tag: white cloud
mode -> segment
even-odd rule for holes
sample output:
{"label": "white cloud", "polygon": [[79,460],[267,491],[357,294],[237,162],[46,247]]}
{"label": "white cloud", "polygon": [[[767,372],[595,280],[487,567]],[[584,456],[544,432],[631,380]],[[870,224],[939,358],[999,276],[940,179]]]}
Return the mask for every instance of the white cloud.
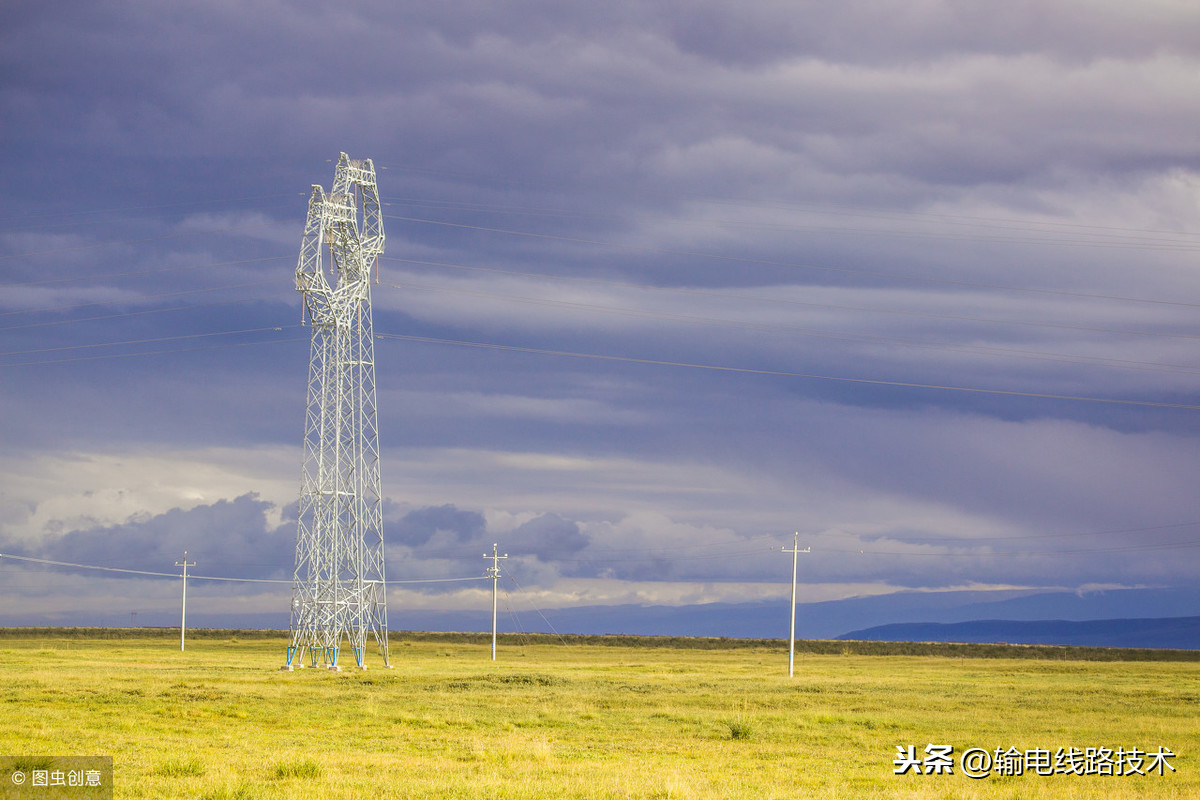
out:
{"label": "white cloud", "polygon": [[299,446],[292,448],[280,447],[216,448],[174,450],[156,449],[126,451],[14,454],[0,463],[3,486],[3,532],[8,538],[34,543],[48,535],[56,536],[78,530],[115,525],[164,513],[173,509],[186,509],[255,492],[275,505],[273,524],[279,524],[279,509],[295,501],[299,488]]}

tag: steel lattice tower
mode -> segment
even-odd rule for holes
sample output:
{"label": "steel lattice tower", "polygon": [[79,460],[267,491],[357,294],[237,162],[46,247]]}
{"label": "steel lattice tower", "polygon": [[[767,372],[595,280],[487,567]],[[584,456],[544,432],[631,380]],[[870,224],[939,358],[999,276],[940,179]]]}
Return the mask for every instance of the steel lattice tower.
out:
{"label": "steel lattice tower", "polygon": [[[296,286],[311,321],[312,337],[289,641],[285,669],[305,665],[306,654],[311,665],[339,669],[338,658],[344,641],[349,644],[358,667],[363,668],[367,633],[375,635],[385,666],[389,666],[382,524],[382,503],[370,283],[370,270],[384,250],[384,230],[373,162],[353,160],[341,152],[330,193],[313,185],[296,273]],[[321,259],[327,247],[330,261],[325,269]]]}

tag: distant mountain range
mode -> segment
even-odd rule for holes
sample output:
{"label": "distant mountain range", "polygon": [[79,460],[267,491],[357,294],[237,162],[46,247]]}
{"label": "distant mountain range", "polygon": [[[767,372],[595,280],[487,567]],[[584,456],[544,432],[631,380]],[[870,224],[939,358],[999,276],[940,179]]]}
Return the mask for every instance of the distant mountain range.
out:
{"label": "distant mountain range", "polygon": [[[1089,592],[1040,592],[1033,590],[975,591],[911,591],[798,605],[796,637],[807,639],[866,638],[889,640],[1017,642],[1200,649],[1197,622],[1200,617],[1200,589],[1126,589]],[[538,610],[527,604],[520,592],[507,598],[512,612],[501,611],[499,626],[502,632],[657,635],[787,639],[789,610],[787,600],[736,604],[718,603],[688,606],[620,605]],[[469,611],[410,610],[394,603],[389,609],[389,627],[396,631],[490,631],[490,607]],[[288,628],[287,608],[268,614],[207,613],[199,600],[188,607],[188,625],[222,628]],[[132,621],[130,615],[94,613],[59,615],[26,612],[19,614],[0,614],[0,625],[78,625],[127,626]],[[178,625],[178,609],[166,608],[159,612],[138,612],[137,623],[144,626]]]}
{"label": "distant mountain range", "polygon": [[1200,616],[1187,617],[1077,621],[1051,620],[1032,621],[1016,620],[987,620],[953,623],[906,623],[883,625],[844,634],[836,638],[849,640],[943,642],[1073,645],[1078,646],[1188,649],[1200,649]]}
{"label": "distant mountain range", "polygon": [[[1020,591],[915,591],[798,605],[796,636],[811,639],[855,638],[859,639],[1033,643],[1200,649],[1200,589],[1130,589],[1083,593]],[[684,606],[599,606],[546,610],[544,618],[534,610],[520,610],[520,595],[509,598],[518,614],[501,616],[501,630],[562,633],[703,636],[786,639],[788,633],[788,601]],[[486,612],[430,612],[407,614],[401,609],[388,609],[393,629],[484,631],[491,625]]]}

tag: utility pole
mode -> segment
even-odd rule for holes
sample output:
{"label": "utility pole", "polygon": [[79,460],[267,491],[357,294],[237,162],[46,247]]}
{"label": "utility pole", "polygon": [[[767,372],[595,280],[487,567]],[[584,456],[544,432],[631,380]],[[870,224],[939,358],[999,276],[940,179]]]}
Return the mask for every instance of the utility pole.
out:
{"label": "utility pole", "polygon": [[794,671],[794,653],[795,631],[796,601],[797,566],[798,554],[811,552],[811,547],[800,549],[798,545],[798,532],[795,532],[794,547],[789,551],[786,547],[781,547],[782,552],[790,552],[793,556],[793,568],[791,592],[791,603],[789,649],[788,674],[789,678],[793,677]]}
{"label": "utility pole", "polygon": [[195,562],[188,563],[187,558],[187,551],[184,552],[183,562],[175,562],[175,565],[183,568],[182,577],[182,599],[181,622],[181,632],[180,645],[181,653],[185,648],[185,637],[186,603],[187,571],[188,566],[195,566]]}
{"label": "utility pole", "polygon": [[492,560],[493,564],[487,570],[487,576],[492,578],[492,631],[491,660],[496,661],[497,627],[497,583],[500,576],[499,560],[508,558],[507,554],[498,556],[498,545],[494,543],[492,555],[484,553],[483,558]]}

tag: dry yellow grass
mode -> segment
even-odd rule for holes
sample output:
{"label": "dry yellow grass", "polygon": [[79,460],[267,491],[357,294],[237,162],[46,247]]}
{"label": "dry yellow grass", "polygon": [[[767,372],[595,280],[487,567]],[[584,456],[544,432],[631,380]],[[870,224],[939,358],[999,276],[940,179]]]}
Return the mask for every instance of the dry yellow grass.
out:
{"label": "dry yellow grass", "polygon": [[[788,680],[783,649],[697,650],[544,644],[503,648],[495,665],[482,645],[435,641],[397,641],[393,646],[394,670],[279,672],[285,641],[279,636],[233,640],[192,640],[184,654],[167,638],[112,640],[35,638],[0,640],[0,737],[5,755],[112,755],[117,798],[643,798],[905,797],[1060,798],[1200,797],[1199,663],[1089,662],[853,655],[798,656],[796,678]],[[1176,772],[1161,776],[1029,775],[969,780],[955,758],[954,775],[893,775],[896,746],[934,743],[963,748],[1171,748]]]}

